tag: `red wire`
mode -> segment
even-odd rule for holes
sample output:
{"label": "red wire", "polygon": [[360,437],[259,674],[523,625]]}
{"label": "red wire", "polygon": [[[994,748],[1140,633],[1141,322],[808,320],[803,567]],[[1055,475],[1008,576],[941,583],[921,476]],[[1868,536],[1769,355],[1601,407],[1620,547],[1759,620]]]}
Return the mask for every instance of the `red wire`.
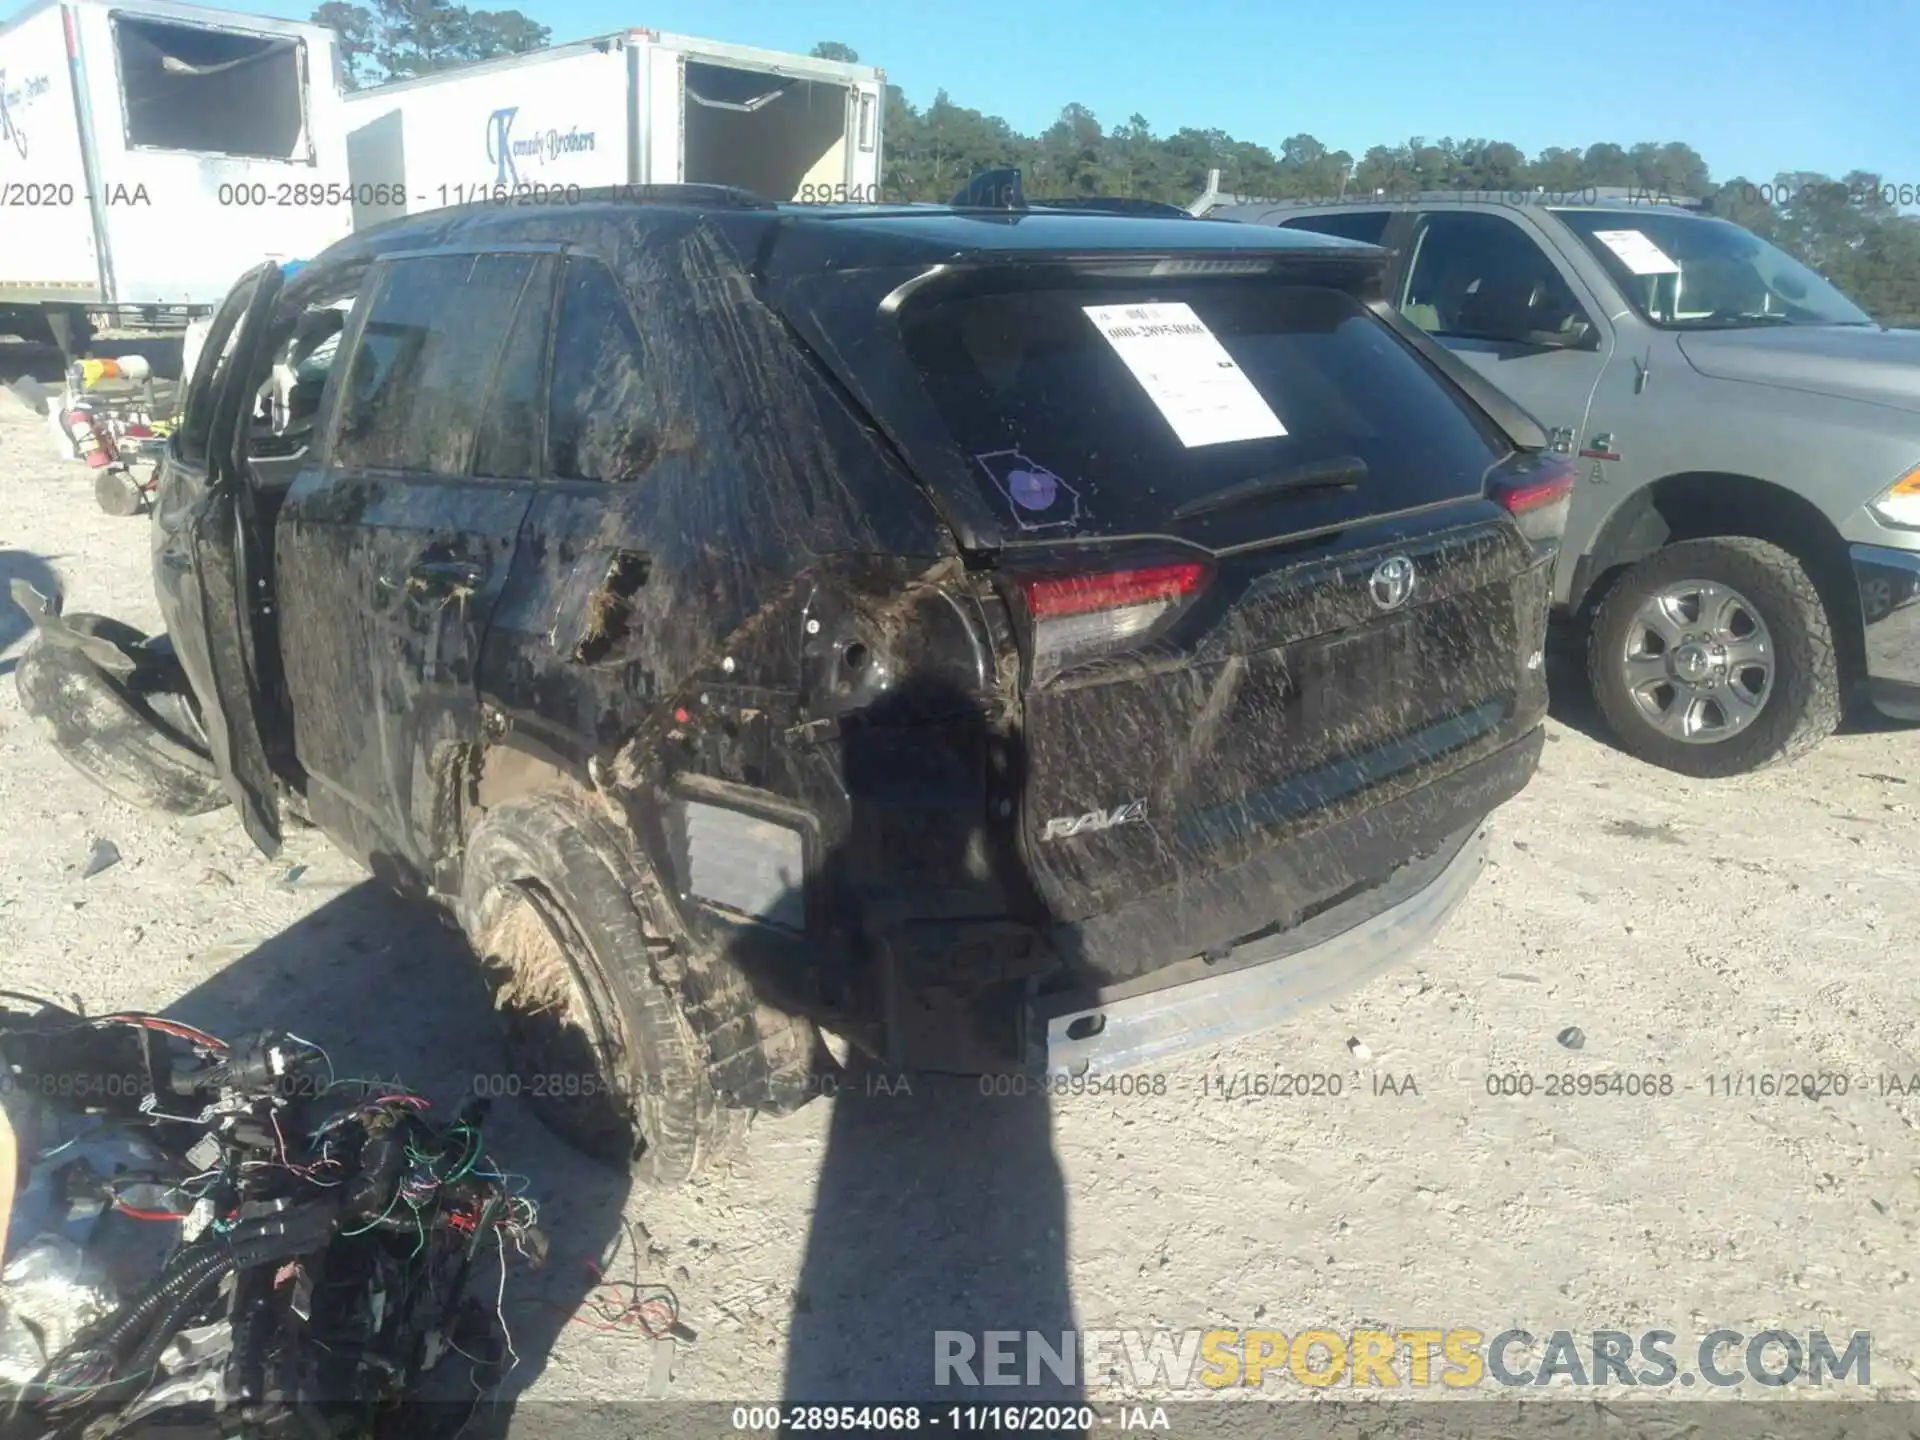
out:
{"label": "red wire", "polygon": [[121,1013],[101,1017],[104,1022],[129,1024],[156,1030],[224,1051],[230,1048],[227,1043],[212,1035],[189,1025],[152,1016]]}
{"label": "red wire", "polygon": [[150,1221],[182,1221],[190,1217],[187,1212],[172,1212],[141,1209],[116,1201],[116,1207],[119,1212],[137,1220]]}

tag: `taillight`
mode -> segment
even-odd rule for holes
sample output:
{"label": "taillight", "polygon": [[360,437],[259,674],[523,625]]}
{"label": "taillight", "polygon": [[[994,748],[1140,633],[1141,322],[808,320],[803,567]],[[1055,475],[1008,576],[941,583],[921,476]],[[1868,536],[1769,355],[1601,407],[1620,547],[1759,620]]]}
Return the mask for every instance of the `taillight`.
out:
{"label": "taillight", "polygon": [[1087,574],[1020,577],[1019,583],[1032,624],[1035,684],[1043,682],[1075,663],[1139,643],[1197,595],[1206,585],[1210,570],[1202,563],[1184,562],[1141,568]]}
{"label": "taillight", "polygon": [[1537,452],[1526,454],[1494,471],[1489,487],[1489,496],[1514,518],[1520,530],[1540,551],[1555,550],[1566,528],[1576,476],[1574,465],[1563,457]]}

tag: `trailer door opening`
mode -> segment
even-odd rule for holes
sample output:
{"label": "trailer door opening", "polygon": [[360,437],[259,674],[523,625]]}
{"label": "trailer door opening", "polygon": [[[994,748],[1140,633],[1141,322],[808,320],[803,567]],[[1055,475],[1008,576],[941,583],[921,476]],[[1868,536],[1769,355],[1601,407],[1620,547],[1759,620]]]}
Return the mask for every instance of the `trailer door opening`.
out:
{"label": "trailer door opening", "polygon": [[685,68],[685,182],[737,186],[778,202],[799,198],[805,185],[832,187],[847,181],[848,87],[843,84],[804,80],[689,60]]}
{"label": "trailer door opening", "polygon": [[303,42],[296,38],[257,36],[114,14],[113,26],[128,145],[244,157],[303,161],[310,158],[306,129],[306,66]]}

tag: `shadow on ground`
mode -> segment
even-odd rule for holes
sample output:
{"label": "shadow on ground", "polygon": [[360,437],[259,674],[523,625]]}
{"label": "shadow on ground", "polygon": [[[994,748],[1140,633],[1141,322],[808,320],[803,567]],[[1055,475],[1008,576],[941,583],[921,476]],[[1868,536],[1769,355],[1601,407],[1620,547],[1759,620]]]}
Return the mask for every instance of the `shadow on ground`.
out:
{"label": "shadow on ground", "polygon": [[[33,628],[30,618],[11,598],[11,585],[15,579],[24,579],[43,595],[52,595],[60,582],[46,559],[32,552],[0,548],[0,655],[12,649],[30,636]],[[0,675],[10,674],[15,668],[17,656],[0,657]]]}
{"label": "shadow on ground", "polygon": [[[993,803],[993,786],[1025,771],[1016,743],[987,722],[977,699],[938,677],[909,674],[864,710],[841,715],[833,748],[848,799],[846,829],[821,864],[812,926],[823,999],[861,1015],[892,1010],[893,1053],[870,1033],[872,1049],[835,1076],[831,1118],[790,1325],[782,1400],[790,1404],[881,1402],[1070,1404],[1085,1395],[1076,1355],[1064,1336],[1076,1327],[1068,1277],[1066,1200],[1044,1085],[1021,1071],[1014,1019],[1026,982],[1017,959],[991,955],[959,962],[940,946],[904,942],[914,926],[888,907],[908,898],[922,915],[939,896],[941,914],[1017,918],[1031,935],[1047,936],[1052,924],[1016,844],[1017,811]],[[768,1006],[796,1011],[792,973],[762,941],[742,935],[730,951]],[[1004,1368],[989,1357],[988,1332],[1009,1332]],[[1030,1337],[1040,1337],[1066,1364],[1036,1363]],[[883,954],[917,956],[895,965],[891,1003]]]}
{"label": "shadow on ground", "polygon": [[[497,1092],[506,1067],[479,968],[462,936],[439,923],[433,912],[368,880],[349,889],[168,1006],[166,1013],[229,1039],[266,1029],[288,1029],[327,1048],[341,1078],[400,1078],[446,1116],[477,1089]],[[494,1098],[485,1126],[487,1149],[501,1170],[527,1176],[553,1250],[545,1270],[531,1271],[508,1246],[503,1313],[519,1362],[507,1373],[494,1399],[477,1410],[462,1439],[506,1433],[518,1396],[542,1373],[552,1349],[595,1283],[586,1262],[606,1259],[622,1241],[622,1215],[631,1185],[627,1176],[586,1160],[550,1136],[519,1098]],[[474,1271],[473,1292],[488,1300],[501,1293],[501,1256],[482,1253]],[[635,1336],[635,1365],[649,1364],[651,1348]],[[624,1276],[630,1263],[623,1248],[610,1270]]]}

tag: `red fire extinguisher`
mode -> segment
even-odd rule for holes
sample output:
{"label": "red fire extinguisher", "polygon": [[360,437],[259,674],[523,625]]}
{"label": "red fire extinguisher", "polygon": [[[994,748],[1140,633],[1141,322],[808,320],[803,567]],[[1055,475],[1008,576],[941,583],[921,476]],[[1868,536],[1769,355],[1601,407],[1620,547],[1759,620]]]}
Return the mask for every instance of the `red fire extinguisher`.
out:
{"label": "red fire extinguisher", "polygon": [[97,423],[90,406],[82,403],[65,412],[61,418],[62,425],[80,455],[91,469],[100,469],[116,463],[119,457],[116,448],[104,427]]}

